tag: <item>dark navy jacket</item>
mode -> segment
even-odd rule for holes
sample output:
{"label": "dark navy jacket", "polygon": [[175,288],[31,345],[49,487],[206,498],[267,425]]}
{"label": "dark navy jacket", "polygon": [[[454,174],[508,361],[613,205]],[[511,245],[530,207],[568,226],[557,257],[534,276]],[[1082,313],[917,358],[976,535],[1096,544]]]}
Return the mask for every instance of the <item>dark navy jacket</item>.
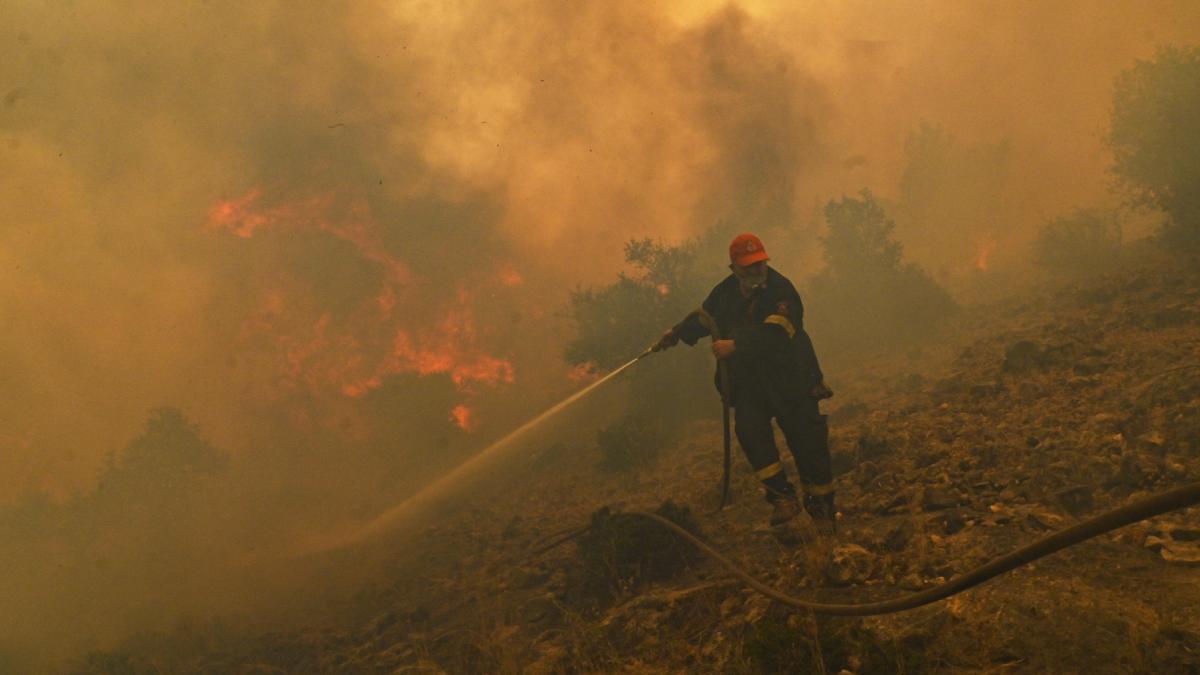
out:
{"label": "dark navy jacket", "polygon": [[[716,322],[720,338],[735,340],[735,353],[728,359],[733,403],[743,400],[778,413],[788,410],[810,396],[811,389],[823,379],[811,339],[803,328],[803,305],[793,283],[769,266],[767,283],[748,298],[742,295],[737,278],[731,274],[710,292],[702,307]],[[711,333],[698,313],[692,313],[673,328],[682,341],[692,345]]]}

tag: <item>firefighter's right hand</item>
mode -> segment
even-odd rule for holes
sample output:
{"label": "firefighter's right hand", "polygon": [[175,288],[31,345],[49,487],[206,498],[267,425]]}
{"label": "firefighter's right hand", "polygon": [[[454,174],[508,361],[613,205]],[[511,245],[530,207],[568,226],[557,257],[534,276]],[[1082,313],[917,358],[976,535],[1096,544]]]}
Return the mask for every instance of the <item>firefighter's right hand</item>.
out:
{"label": "firefighter's right hand", "polygon": [[665,350],[676,345],[679,341],[679,337],[672,328],[665,331],[657,342],[651,347],[651,351],[656,352]]}
{"label": "firefighter's right hand", "polygon": [[823,380],[814,385],[810,393],[811,397],[822,400],[834,397],[834,392],[829,388]]}

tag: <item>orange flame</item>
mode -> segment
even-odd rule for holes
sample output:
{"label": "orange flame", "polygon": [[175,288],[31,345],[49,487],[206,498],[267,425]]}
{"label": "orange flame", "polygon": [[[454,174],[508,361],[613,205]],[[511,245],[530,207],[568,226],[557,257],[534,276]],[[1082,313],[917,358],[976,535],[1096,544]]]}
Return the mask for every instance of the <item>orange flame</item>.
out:
{"label": "orange flame", "polygon": [[510,264],[499,267],[497,274],[497,280],[503,285],[509,287],[517,286],[524,283],[524,278],[518,270]]}
{"label": "orange flame", "polygon": [[600,378],[601,374],[598,370],[597,364],[593,362],[586,362],[574,366],[567,374],[568,379],[575,383],[584,384],[593,382]]}
{"label": "orange flame", "polygon": [[473,431],[476,425],[473,410],[464,404],[459,404],[453,408],[450,414],[450,420],[463,430],[468,432]]}
{"label": "orange flame", "polygon": [[988,239],[981,244],[978,250],[975,260],[975,266],[977,270],[986,272],[989,268],[989,259],[995,248],[996,243],[993,239]]}
{"label": "orange flame", "polygon": [[[461,287],[451,307],[425,330],[417,331],[401,323],[406,297],[416,299],[409,267],[385,248],[378,236],[378,226],[364,200],[339,203],[328,195],[275,204],[264,203],[263,191],[257,187],[238,198],[216,202],[209,211],[206,228],[248,239],[265,230],[319,230],[352,244],[362,258],[380,266],[385,272],[383,285],[376,295],[351,308],[341,320],[335,320],[328,311],[313,317],[310,302],[278,285],[279,280],[260,297],[258,309],[243,321],[241,339],[257,341],[274,356],[282,387],[304,387],[314,392],[329,389],[356,399],[381,386],[387,376],[404,373],[448,375],[458,389],[470,394],[478,387],[512,383],[515,378],[513,364],[481,348],[488,338],[476,325],[472,313],[472,293]],[[489,282],[513,286],[524,282],[519,272],[509,264],[489,273]],[[472,410],[463,403],[452,410],[452,420],[467,431],[476,423]]]}
{"label": "orange flame", "polygon": [[270,228],[314,229],[329,233],[354,245],[363,257],[383,267],[393,283],[402,284],[412,279],[408,266],[387,252],[374,233],[375,227],[374,218],[365,202],[357,200],[350,204],[344,217],[334,220],[330,215],[337,205],[332,195],[324,195],[303,199],[297,202],[263,206],[259,204],[262,194],[261,188],[254,188],[240,198],[218,201],[208,212],[207,229],[229,232],[241,238],[250,238],[259,230]]}

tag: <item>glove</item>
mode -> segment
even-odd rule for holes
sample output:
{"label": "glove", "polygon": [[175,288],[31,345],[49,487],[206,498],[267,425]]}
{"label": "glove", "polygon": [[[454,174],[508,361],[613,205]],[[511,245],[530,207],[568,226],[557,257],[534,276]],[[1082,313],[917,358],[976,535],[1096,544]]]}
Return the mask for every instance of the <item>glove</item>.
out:
{"label": "glove", "polygon": [[651,351],[655,352],[662,351],[674,346],[679,342],[679,338],[673,328],[665,331],[657,342],[651,347]]}

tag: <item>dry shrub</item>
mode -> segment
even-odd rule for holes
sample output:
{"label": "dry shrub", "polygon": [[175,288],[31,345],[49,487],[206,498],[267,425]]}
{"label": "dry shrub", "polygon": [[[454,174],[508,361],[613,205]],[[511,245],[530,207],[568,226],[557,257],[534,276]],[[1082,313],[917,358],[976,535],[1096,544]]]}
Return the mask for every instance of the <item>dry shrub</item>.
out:
{"label": "dry shrub", "polygon": [[[605,506],[592,514],[590,528],[578,541],[579,566],[574,572],[568,590],[568,600],[577,605],[597,607],[607,604],[617,597],[653,582],[662,581],[675,577],[698,557],[699,552],[691,543],[684,541],[660,525],[643,517],[618,513]],[[687,507],[677,505],[668,500],[654,512],[700,537],[700,528]]]}

